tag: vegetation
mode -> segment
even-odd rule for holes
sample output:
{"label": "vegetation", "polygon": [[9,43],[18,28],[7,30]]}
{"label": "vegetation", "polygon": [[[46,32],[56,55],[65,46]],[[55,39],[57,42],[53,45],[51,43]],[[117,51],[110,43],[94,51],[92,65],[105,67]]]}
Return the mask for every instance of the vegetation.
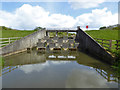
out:
{"label": "vegetation", "polygon": [[120,76],[120,50],[118,51],[111,52],[115,55],[116,59],[116,63],[115,61],[114,65],[112,65],[112,69],[113,67],[115,69],[118,76],[119,78]]}
{"label": "vegetation", "polygon": [[[100,30],[96,30],[86,31],[84,31],[92,37],[95,38],[103,39],[112,40],[120,40],[120,38],[118,38],[119,31],[118,27],[114,27],[116,28],[113,28],[113,30],[106,29]],[[111,52],[115,57],[115,61],[117,61],[112,65],[113,66],[111,67],[115,69],[118,76],[119,78],[120,76],[120,50],[112,50],[114,49],[111,50],[107,49],[107,51]],[[107,43],[106,41],[105,43]]]}
{"label": "vegetation", "polygon": [[44,29],[46,29],[41,27],[37,27],[33,30],[36,31],[40,30]]}
{"label": "vegetation", "polygon": [[114,27],[113,30],[119,30],[119,27]]}
{"label": "vegetation", "polygon": [[13,37],[23,37],[33,33],[34,32],[36,31],[34,30],[17,30],[9,28],[2,26],[0,26],[0,38],[4,38]]}
{"label": "vegetation", "polygon": [[90,36],[94,38],[105,39],[112,40],[110,39],[114,40],[118,40],[118,30],[113,30],[105,29],[107,30],[102,29],[104,30],[95,30],[85,31],[86,33],[90,35]]}
{"label": "vegetation", "polygon": [[102,30],[100,29],[106,29],[106,26],[101,27],[98,29]]}
{"label": "vegetation", "polygon": [[0,55],[0,69],[2,65],[3,68],[4,66],[4,60]]}

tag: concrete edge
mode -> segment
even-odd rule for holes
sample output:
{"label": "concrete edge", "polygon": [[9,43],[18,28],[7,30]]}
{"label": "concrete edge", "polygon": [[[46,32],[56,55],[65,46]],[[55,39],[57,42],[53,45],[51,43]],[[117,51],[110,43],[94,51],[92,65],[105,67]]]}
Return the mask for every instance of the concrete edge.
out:
{"label": "concrete edge", "polygon": [[27,51],[27,49],[22,49],[24,50],[20,50],[18,51],[5,54],[1,55],[4,57],[7,57],[8,56],[17,54],[23,52]]}
{"label": "concrete edge", "polygon": [[37,30],[39,31],[33,32],[33,33],[23,37],[20,39],[15,41],[4,47],[0,48],[0,56],[4,57],[8,56],[19,53],[26,51],[27,51],[27,48],[24,48],[24,49],[12,52],[9,52],[4,54],[2,53],[2,49],[8,47],[12,45],[14,45],[14,43],[18,42],[33,35],[44,30],[47,31],[44,29],[40,30]]}

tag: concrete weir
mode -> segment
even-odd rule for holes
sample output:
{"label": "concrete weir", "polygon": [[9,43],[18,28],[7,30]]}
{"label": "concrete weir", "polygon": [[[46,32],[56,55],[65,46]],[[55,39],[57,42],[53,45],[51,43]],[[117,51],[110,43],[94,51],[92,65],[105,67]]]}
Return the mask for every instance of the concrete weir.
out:
{"label": "concrete weir", "polygon": [[31,48],[35,46],[36,46],[36,44],[38,41],[38,39],[44,38],[45,34],[46,36],[46,30],[40,30],[38,31],[33,33],[27,36],[23,37],[23,38],[12,43],[4,47],[0,50],[0,55],[6,56],[18,53],[22,52],[27,50],[27,48]]}
{"label": "concrete weir", "polygon": [[103,47],[99,44],[91,37],[82,30],[81,30],[79,26],[76,28],[78,28],[76,38],[75,40],[80,43],[78,47],[79,50],[87,53],[92,55],[93,57],[93,55],[101,60],[106,62],[110,64],[112,64],[114,61],[113,57],[107,52],[106,51]]}
{"label": "concrete weir", "polygon": [[[51,47],[54,45],[49,44],[51,43],[50,39],[48,35],[49,35],[49,32],[57,32],[56,34],[59,32],[77,32],[76,37],[76,38],[71,39],[71,40],[69,39],[68,41],[68,37],[63,37],[63,39],[61,39],[57,38],[57,35],[52,39],[52,43],[56,44],[54,46],[55,47],[59,48],[60,47],[64,48],[66,45],[61,46],[61,45],[58,46],[57,44],[63,44],[59,42],[61,42],[61,41],[65,44],[70,44],[67,46],[71,48],[69,49],[76,48],[76,46],[78,50],[87,52],[88,53],[99,58],[99,59],[104,61],[110,64],[112,64],[114,61],[113,57],[108,53],[106,52],[104,48],[100,45],[93,39],[82,30],[78,26],[78,30],[47,30],[43,29],[45,30],[40,30],[34,33],[22,38],[22,39],[16,41],[4,47],[0,50],[0,55],[6,56],[14,54],[25,51],[28,49],[28,50],[33,47],[37,46],[39,51],[40,50],[42,50],[38,48],[41,48],[41,44],[43,48],[45,42],[50,47],[51,45]],[[79,47],[78,44],[76,42],[80,43],[79,44]],[[74,39],[75,39],[75,43],[74,40]]]}

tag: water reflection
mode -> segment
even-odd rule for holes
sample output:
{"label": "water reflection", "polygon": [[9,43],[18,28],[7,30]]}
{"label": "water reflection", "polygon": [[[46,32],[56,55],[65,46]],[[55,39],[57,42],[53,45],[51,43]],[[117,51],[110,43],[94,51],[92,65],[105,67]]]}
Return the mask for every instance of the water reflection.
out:
{"label": "water reflection", "polygon": [[[2,68],[3,82],[3,88],[15,88],[13,87],[22,88],[45,88],[49,87],[54,88],[65,88],[63,87],[70,88],[93,88],[102,87],[100,88],[118,87],[118,79],[115,74],[114,72],[115,71],[111,69],[110,66],[91,57],[90,57],[87,55],[80,52],[75,51],[73,52],[50,52],[38,53],[35,51],[33,51],[29,53],[26,52],[14,55],[7,57],[3,58],[5,59],[5,64],[3,70]],[[16,81],[19,81],[17,84]]]}
{"label": "water reflection", "polygon": [[74,70],[70,73],[68,78],[66,82],[66,88],[86,88],[84,87],[89,88],[105,88],[112,87],[110,88],[115,87],[113,88],[117,87],[117,84],[113,84],[115,85],[112,84],[114,83],[110,84],[103,78],[98,74],[97,73],[97,72],[92,71],[94,70],[89,70],[83,69],[81,70],[78,69]]}

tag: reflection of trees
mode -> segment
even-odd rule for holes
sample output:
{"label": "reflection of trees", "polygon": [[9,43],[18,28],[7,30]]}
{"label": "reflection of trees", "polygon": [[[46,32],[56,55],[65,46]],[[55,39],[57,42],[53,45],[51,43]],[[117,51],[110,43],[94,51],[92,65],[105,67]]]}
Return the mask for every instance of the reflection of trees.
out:
{"label": "reflection of trees", "polygon": [[[77,63],[81,65],[81,64],[87,66],[92,67],[102,76],[107,80],[108,80],[108,82],[112,81],[117,82],[118,80],[115,76],[114,72],[111,68],[110,70],[110,66],[93,58],[88,56],[88,55],[75,51],[69,52],[65,51],[67,52],[64,51],[63,53],[62,51],[56,52],[52,52],[38,53],[35,51],[30,52],[32,53],[28,53],[26,52],[14,55],[6,57],[5,58],[5,68],[1,71],[3,71],[2,73],[3,75],[7,73],[12,71],[13,70],[17,69],[18,67],[22,65],[31,64],[44,63],[48,60],[61,61],[73,61],[73,60],[77,62]],[[58,56],[74,56],[77,57],[72,59],[70,58],[58,58]],[[50,55],[53,55],[57,57],[55,58],[49,58]]]}

